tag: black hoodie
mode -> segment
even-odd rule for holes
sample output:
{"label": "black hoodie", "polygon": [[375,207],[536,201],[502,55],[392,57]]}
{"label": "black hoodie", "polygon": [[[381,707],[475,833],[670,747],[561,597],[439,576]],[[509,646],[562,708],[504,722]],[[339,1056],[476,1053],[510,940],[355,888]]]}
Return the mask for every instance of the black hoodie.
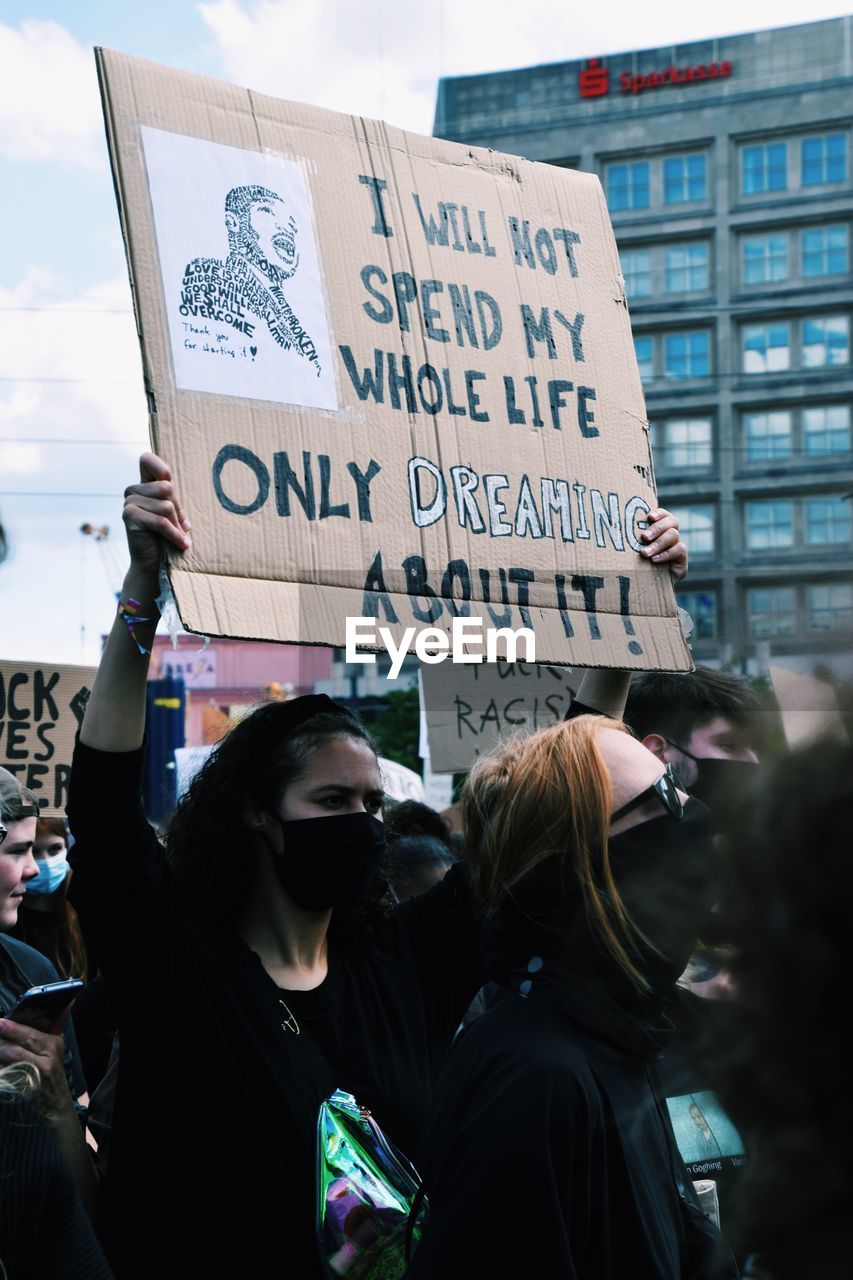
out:
{"label": "black hoodie", "polygon": [[[641,997],[597,944],[579,907],[577,890],[559,880],[556,859],[535,888],[538,910],[531,912],[532,900],[505,911],[487,929],[486,971],[506,994],[459,1039],[432,1100],[422,1169],[431,1212],[407,1273],[408,1280],[484,1280],[488,1277],[586,1280],[720,1280],[738,1273],[716,1230],[704,1218],[676,1148],[655,1081],[657,1061],[671,1030],[667,1010],[676,978],[695,937],[696,922],[708,904],[705,861],[695,852],[704,838],[701,806],[689,804],[684,825],[669,817],[645,823],[610,843],[619,889],[652,945],[639,944],[633,952],[652,988]],[[561,928],[542,928],[542,906],[546,900]],[[669,933],[662,922],[659,908],[665,898]]]}

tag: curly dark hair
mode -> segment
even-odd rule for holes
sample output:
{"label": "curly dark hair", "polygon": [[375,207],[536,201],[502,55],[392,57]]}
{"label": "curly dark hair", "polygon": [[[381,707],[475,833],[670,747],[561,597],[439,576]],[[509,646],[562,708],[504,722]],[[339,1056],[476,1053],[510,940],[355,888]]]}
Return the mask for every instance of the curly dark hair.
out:
{"label": "curly dark hair", "polygon": [[[256,874],[258,851],[243,814],[247,804],[274,810],[288,786],[304,775],[314,754],[329,741],[344,738],[365,742],[375,753],[374,741],[361,721],[347,709],[321,694],[265,704],[241,721],[222,740],[193,779],[170,822],[165,842],[177,892],[186,908],[209,915],[228,927],[234,925],[243,904],[234,898],[234,858],[241,860],[241,883],[250,887]],[[393,904],[384,865],[369,896],[334,912],[329,933],[349,943],[366,943]]]}
{"label": "curly dark hair", "polygon": [[783,759],[759,778],[748,802],[735,815],[727,841],[728,883],[723,908],[737,953],[733,968],[738,988],[730,1045],[717,1047],[719,1096],[746,1139],[750,1160],[739,1188],[738,1231],[748,1249],[756,1251],[775,1280],[839,1280],[850,1275],[849,1208],[853,1194],[848,1128],[841,1114],[849,1089],[846,971],[853,900],[853,862],[848,836],[853,805],[853,748],[827,742]]}

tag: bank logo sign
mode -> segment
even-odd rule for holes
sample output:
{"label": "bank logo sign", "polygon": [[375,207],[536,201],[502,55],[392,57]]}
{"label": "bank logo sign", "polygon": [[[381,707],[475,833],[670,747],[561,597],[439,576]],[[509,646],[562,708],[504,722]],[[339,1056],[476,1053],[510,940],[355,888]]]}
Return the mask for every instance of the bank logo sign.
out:
{"label": "bank logo sign", "polygon": [[[618,92],[635,96],[649,90],[684,85],[697,82],[731,77],[735,64],[727,60],[722,62],[704,63],[679,67],[672,64],[663,70],[637,74],[627,71],[618,74]],[[585,99],[607,96],[610,92],[610,72],[600,58],[589,58],[579,74],[579,96]]]}

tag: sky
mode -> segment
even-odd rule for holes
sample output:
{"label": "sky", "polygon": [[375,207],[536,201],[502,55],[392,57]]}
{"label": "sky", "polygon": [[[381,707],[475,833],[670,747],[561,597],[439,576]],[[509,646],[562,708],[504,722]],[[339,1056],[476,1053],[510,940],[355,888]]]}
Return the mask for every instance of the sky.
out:
{"label": "sky", "polygon": [[[660,0],[650,6],[615,0],[582,6],[562,0],[455,0],[416,4],[409,0],[148,0],[145,5],[115,4],[115,0],[0,0],[0,280],[0,514],[12,551],[0,570],[0,659],[95,663],[127,562],[121,520],[122,490],[137,478],[137,456],[147,445],[147,423],[139,353],[95,75],[93,46],[106,46],[189,71],[223,78],[268,94],[378,118],[417,132],[431,132],[438,78],[579,58],[841,16],[850,5],[787,0],[716,0],[715,4]],[[79,532],[84,523],[110,532],[99,538]]]}

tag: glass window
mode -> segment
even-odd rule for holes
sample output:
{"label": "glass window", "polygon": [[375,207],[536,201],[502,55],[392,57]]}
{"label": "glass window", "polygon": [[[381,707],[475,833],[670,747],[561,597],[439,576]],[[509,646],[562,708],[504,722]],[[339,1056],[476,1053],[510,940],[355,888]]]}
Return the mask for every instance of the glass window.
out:
{"label": "glass window", "polygon": [[608,205],[612,211],[635,209],[644,209],[649,207],[649,166],[647,162],[611,165],[607,172]]}
{"label": "glass window", "polygon": [[844,315],[807,317],[802,322],[802,364],[806,367],[818,367],[845,364],[849,359],[849,319]]}
{"label": "glass window", "polygon": [[695,153],[690,155],[669,157],[664,160],[664,204],[685,203],[705,200],[707,195],[707,167],[705,154]]}
{"label": "glass window", "polygon": [[671,507],[671,512],[678,518],[681,537],[691,555],[712,554],[715,549],[714,508],[710,505],[692,505],[679,508]]}
{"label": "glass window", "polygon": [[712,424],[710,419],[693,419],[675,420],[664,422],[658,434],[662,444],[662,465],[669,469],[692,468],[709,468],[712,464]]}
{"label": "glass window", "polygon": [[792,421],[790,411],[777,411],[746,413],[744,418],[746,445],[746,457],[748,462],[762,462],[778,459],[785,459],[791,457],[792,441]]}
{"label": "glass window", "polygon": [[705,290],[709,287],[709,247],[706,242],[667,247],[666,254],[665,285],[667,292],[681,292]]}
{"label": "glass window", "polygon": [[802,264],[803,276],[816,277],[846,274],[848,269],[848,228],[844,224],[803,230],[802,235]]}
{"label": "glass window", "polygon": [[746,374],[766,373],[787,370],[790,366],[790,330],[786,321],[766,324],[745,325],[742,332],[743,354],[743,369]]}
{"label": "glass window", "polygon": [[693,636],[696,640],[713,639],[717,633],[717,598],[715,592],[694,591],[676,594],[676,601],[678,606],[686,611],[692,619],[694,626]]}
{"label": "glass window", "polygon": [[794,538],[793,520],[794,516],[793,502],[788,500],[760,500],[745,503],[746,531],[746,547],[751,550],[763,550],[793,547]]}
{"label": "glass window", "polygon": [[801,170],[802,186],[821,185],[844,182],[847,177],[847,136],[842,133],[834,133],[803,139],[801,150],[802,163]]}
{"label": "glass window", "polygon": [[742,276],[744,285],[770,283],[788,279],[788,234],[774,234],[743,238],[742,243]]}
{"label": "glass window", "polygon": [[807,545],[843,545],[850,542],[851,530],[851,501],[838,495],[830,495],[825,497],[805,499],[805,535]]}
{"label": "glass window", "polygon": [[681,379],[705,377],[709,376],[710,370],[709,334],[707,330],[697,330],[665,334],[665,377],[672,379]]}
{"label": "glass window", "polygon": [[809,587],[807,593],[808,618],[810,629],[823,631],[853,628],[853,584],[846,582],[841,583],[819,584]]}
{"label": "glass window", "polygon": [[765,588],[751,588],[747,593],[747,607],[749,631],[750,635],[756,638],[764,638],[794,634],[796,621],[796,606],[795,589],[791,587],[781,587]]}
{"label": "glass window", "polygon": [[651,295],[652,289],[651,258],[650,251],[642,249],[625,249],[620,251],[620,260],[622,272],[625,282],[626,293],[629,298],[637,298]]}
{"label": "glass window", "polygon": [[651,336],[634,336],[634,342],[635,352],[638,364],[641,380],[646,381],[654,378],[653,345],[653,340]]}
{"label": "glass window", "polygon": [[851,447],[850,418],[850,407],[846,403],[808,408],[803,411],[803,424],[805,453],[807,457],[849,452]]}
{"label": "glass window", "polygon": [[743,148],[741,155],[742,194],[748,195],[771,191],[787,190],[787,143],[774,143],[748,146]]}

